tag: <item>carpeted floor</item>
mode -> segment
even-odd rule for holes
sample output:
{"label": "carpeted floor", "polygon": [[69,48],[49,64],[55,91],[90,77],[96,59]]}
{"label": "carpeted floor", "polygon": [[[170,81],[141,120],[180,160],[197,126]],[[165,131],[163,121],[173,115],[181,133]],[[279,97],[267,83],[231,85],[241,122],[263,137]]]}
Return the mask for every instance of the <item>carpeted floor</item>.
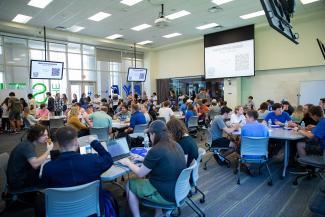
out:
{"label": "carpeted floor", "polygon": [[[271,163],[270,167],[273,177],[273,186],[267,186],[267,171],[263,169],[261,175],[249,176],[241,172],[241,185],[237,185],[236,178],[231,168],[224,167],[219,166],[213,158],[208,165],[208,169],[204,171],[201,164],[199,172],[200,176],[198,187],[206,194],[206,201],[202,204],[199,203],[200,195],[196,194],[192,197],[196,203],[205,213],[207,217],[218,217],[222,216],[235,217],[253,216],[260,217],[312,217],[313,215],[308,208],[308,203],[313,195],[318,191],[319,178],[315,178],[311,180],[304,179],[300,181],[298,186],[292,186],[293,176],[289,174],[285,179],[280,179],[281,168],[282,162],[275,162]],[[110,189],[118,200],[120,209],[121,216],[131,216],[128,208],[126,199],[123,195],[123,191],[116,186],[109,183],[105,184],[105,188]],[[19,141],[22,134],[16,135],[0,135],[0,153],[6,152],[10,152]],[[2,214],[5,217],[30,217],[34,216],[33,209],[18,206]],[[198,216],[185,204],[181,209],[181,216],[188,217]],[[153,210],[142,207],[142,216],[153,216]],[[46,147],[38,147],[37,150],[40,153],[44,151]],[[204,158],[204,162],[211,153],[208,153]],[[199,141],[201,147],[203,147],[204,141]],[[120,181],[121,185],[125,183]]]}

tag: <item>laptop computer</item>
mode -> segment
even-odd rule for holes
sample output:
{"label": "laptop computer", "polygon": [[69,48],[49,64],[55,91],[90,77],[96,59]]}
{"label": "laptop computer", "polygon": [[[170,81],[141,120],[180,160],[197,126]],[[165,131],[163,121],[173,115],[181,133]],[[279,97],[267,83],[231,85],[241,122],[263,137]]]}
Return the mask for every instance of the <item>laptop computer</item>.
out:
{"label": "laptop computer", "polygon": [[[79,146],[80,154],[95,154],[93,153],[97,154],[97,152],[91,147],[89,143],[86,145],[84,145],[80,147]],[[107,142],[100,142],[103,148],[104,148],[107,152],[108,150],[106,143]]]}
{"label": "laptop computer", "polygon": [[129,147],[127,142],[126,137],[122,137],[124,138],[119,138],[114,140],[110,140],[108,144],[108,152],[111,154],[113,161],[117,161],[123,158],[131,156]]}

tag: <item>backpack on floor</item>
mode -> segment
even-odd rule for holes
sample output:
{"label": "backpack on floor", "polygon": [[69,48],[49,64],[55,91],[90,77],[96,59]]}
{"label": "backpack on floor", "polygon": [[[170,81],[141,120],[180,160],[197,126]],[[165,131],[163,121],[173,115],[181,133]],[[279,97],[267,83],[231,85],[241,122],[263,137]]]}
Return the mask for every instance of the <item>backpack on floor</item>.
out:
{"label": "backpack on floor", "polygon": [[103,212],[105,217],[119,217],[119,209],[118,204],[116,200],[113,196],[110,191],[104,190],[102,190],[101,193],[100,197],[101,201],[102,209]]}

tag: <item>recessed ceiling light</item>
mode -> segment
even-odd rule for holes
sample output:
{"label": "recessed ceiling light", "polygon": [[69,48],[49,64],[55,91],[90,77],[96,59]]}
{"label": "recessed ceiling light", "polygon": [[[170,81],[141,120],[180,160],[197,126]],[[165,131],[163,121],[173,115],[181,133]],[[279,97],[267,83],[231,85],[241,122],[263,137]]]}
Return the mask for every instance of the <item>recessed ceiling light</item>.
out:
{"label": "recessed ceiling light", "polygon": [[177,33],[173,33],[171,34],[170,34],[162,36],[162,37],[166,38],[170,38],[182,35],[183,34]]}
{"label": "recessed ceiling light", "polygon": [[124,36],[119,34],[118,34],[114,34],[105,38],[113,40],[121,37]]}
{"label": "recessed ceiling light", "polygon": [[307,4],[312,3],[320,0],[300,0],[302,4]]}
{"label": "recessed ceiling light", "polygon": [[88,18],[90,20],[92,20],[98,22],[110,16],[111,16],[111,14],[102,12],[99,12],[94,15]]}
{"label": "recessed ceiling light", "polygon": [[48,4],[52,2],[52,0],[33,0],[29,1],[28,5],[31,6],[44,9]]}
{"label": "recessed ceiling light", "polygon": [[148,44],[153,42],[154,41],[147,40],[145,41],[139,42],[136,44],[143,45]]}
{"label": "recessed ceiling light", "polygon": [[185,10],[183,10],[169,15],[167,16],[166,17],[171,20],[173,20],[187,15],[191,14],[191,13]]}
{"label": "recessed ceiling light", "polygon": [[32,17],[20,14],[17,14],[15,18],[12,20],[13,22],[22,23],[27,23],[31,18],[32,20]]}
{"label": "recessed ceiling light", "polygon": [[123,0],[121,1],[120,2],[120,3],[130,6],[132,6],[142,1],[143,0]]}
{"label": "recessed ceiling light", "polygon": [[212,2],[218,5],[221,5],[232,1],[234,0],[213,0]]}
{"label": "recessed ceiling light", "polygon": [[69,31],[74,32],[78,32],[84,29],[84,27],[75,25],[74,25],[69,28],[68,29]]}
{"label": "recessed ceiling light", "polygon": [[215,23],[208,23],[210,24],[206,24],[201,26],[196,27],[196,29],[202,30],[211,28],[219,26],[219,24]]}
{"label": "recessed ceiling light", "polygon": [[254,18],[255,17],[264,15],[266,13],[262,10],[260,11],[255,12],[240,16],[241,19],[247,19]]}
{"label": "recessed ceiling light", "polygon": [[135,31],[140,31],[150,27],[152,26],[148,24],[142,24],[138,26],[136,26],[132,28],[131,29]]}

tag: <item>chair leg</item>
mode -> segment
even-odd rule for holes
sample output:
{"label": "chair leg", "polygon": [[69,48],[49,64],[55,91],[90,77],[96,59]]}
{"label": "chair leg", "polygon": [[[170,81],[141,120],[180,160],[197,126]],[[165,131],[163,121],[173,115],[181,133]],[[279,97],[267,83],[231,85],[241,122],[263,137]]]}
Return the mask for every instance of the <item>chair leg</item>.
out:
{"label": "chair leg", "polygon": [[265,164],[269,174],[269,180],[268,185],[271,186],[273,185],[273,182],[271,173],[267,162],[265,162]]}
{"label": "chair leg", "polygon": [[209,156],[211,157],[207,158],[209,159],[204,162],[204,166],[203,169],[206,170],[207,170],[207,164],[211,159],[213,157],[214,153],[212,151],[212,155]]}
{"label": "chair leg", "polygon": [[186,204],[190,206],[190,209],[191,207],[193,211],[199,216],[205,217],[205,213],[189,198],[187,199],[192,203],[190,203],[186,201],[184,202],[188,203]]}
{"label": "chair leg", "polygon": [[204,203],[205,201],[205,194],[196,186],[195,185],[195,190],[199,192],[202,196],[202,198],[200,198],[199,202],[200,200],[200,203]]}
{"label": "chair leg", "polygon": [[237,184],[240,185],[240,172],[241,162],[239,159],[238,163],[237,174]]}
{"label": "chair leg", "polygon": [[312,174],[309,172],[307,174],[297,175],[295,179],[292,184],[294,185],[298,185],[298,179],[301,179],[303,177],[308,177]]}

